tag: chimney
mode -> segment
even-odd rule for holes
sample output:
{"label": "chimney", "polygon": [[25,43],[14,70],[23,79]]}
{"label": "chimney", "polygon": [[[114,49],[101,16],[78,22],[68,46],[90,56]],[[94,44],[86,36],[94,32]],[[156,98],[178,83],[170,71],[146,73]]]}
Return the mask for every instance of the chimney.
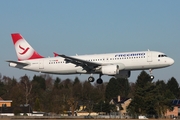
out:
{"label": "chimney", "polygon": [[118,96],[118,102],[120,102],[121,101],[120,96],[119,94]]}

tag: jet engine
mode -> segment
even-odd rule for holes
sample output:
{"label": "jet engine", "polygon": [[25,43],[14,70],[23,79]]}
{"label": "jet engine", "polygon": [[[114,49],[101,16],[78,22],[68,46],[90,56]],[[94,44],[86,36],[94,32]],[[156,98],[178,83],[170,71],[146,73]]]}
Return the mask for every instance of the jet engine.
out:
{"label": "jet engine", "polygon": [[102,66],[101,69],[102,74],[109,75],[115,75],[119,73],[119,66],[117,65],[108,65],[106,66]]}
{"label": "jet engine", "polygon": [[101,66],[101,70],[102,74],[108,75],[111,76],[115,76],[117,78],[126,78],[130,77],[131,72],[129,71],[124,70],[125,67],[124,64],[120,64],[116,65],[113,65]]}

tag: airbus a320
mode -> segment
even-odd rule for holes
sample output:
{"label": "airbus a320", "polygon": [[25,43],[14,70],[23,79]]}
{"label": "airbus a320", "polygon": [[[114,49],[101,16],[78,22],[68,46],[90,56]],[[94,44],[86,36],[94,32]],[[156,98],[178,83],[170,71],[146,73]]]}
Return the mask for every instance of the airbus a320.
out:
{"label": "airbus a320", "polygon": [[13,33],[12,35],[11,33],[12,38],[15,48],[18,59],[18,61],[14,61],[10,60],[6,61],[9,62],[9,66],[16,68],[33,71],[52,74],[58,74],[62,75],[73,74],[90,74],[90,77],[88,79],[89,82],[94,82],[95,78],[94,80],[93,74],[99,74],[99,78],[95,81],[99,84],[103,83],[103,81],[100,76],[104,75],[113,76],[117,78],[126,78],[130,77],[131,73],[131,71],[138,70],[148,70],[150,71],[151,79],[154,79],[154,76],[152,74],[152,70],[166,67],[171,66],[174,62],[174,60],[165,54],[161,52],[147,50],[149,51],[144,51],[116,53],[100,54],[84,55],[68,56],[63,54],[59,54],[54,52],[54,57],[50,57],[46,58],[41,55],[33,49],[29,43],[23,38],[21,34],[17,33]]}

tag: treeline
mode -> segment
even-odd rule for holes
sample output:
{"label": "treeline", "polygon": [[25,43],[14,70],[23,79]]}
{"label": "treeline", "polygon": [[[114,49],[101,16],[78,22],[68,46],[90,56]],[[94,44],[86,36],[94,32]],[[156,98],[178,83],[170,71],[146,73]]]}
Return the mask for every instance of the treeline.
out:
{"label": "treeline", "polygon": [[90,83],[86,81],[80,81],[77,77],[73,80],[69,79],[62,80],[58,77],[54,79],[48,74],[45,74],[38,76],[35,75],[31,80],[27,75],[22,76],[19,80],[5,76],[0,76],[0,97],[6,100],[12,100],[12,106],[19,106],[23,104],[30,104],[34,111],[39,111],[56,113],[58,114],[63,113],[66,111],[72,111],[72,115],[81,105],[83,110],[89,112],[95,111],[96,112],[104,112],[108,113],[112,111],[116,111],[115,105],[110,105],[109,103],[111,99],[116,98],[119,94],[123,98],[132,98],[132,101],[128,108],[128,111],[131,115],[136,114],[148,114],[161,116],[165,113],[167,109],[172,110],[171,100],[180,98],[180,88],[178,83],[174,77],[170,78],[166,83],[164,80],[152,81],[149,75],[144,71],[142,71],[137,78],[136,83],[129,83],[128,79],[112,78],[107,83],[99,84],[94,83]]}

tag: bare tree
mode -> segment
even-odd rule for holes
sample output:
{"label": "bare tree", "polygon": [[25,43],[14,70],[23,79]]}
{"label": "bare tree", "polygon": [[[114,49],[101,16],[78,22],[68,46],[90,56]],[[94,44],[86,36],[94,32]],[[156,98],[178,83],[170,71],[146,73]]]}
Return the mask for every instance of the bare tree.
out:
{"label": "bare tree", "polygon": [[25,92],[25,104],[28,104],[29,103],[29,99],[28,96],[29,96],[31,92],[32,86],[31,82],[30,82],[28,77],[25,75],[26,76],[22,76],[21,79],[20,83],[21,83]]}
{"label": "bare tree", "polygon": [[76,99],[72,97],[70,98],[69,98],[67,102],[68,102],[68,104],[70,107],[71,113],[72,111],[72,116],[74,116],[75,111],[77,107],[78,102],[76,101],[78,100],[74,100]]}

